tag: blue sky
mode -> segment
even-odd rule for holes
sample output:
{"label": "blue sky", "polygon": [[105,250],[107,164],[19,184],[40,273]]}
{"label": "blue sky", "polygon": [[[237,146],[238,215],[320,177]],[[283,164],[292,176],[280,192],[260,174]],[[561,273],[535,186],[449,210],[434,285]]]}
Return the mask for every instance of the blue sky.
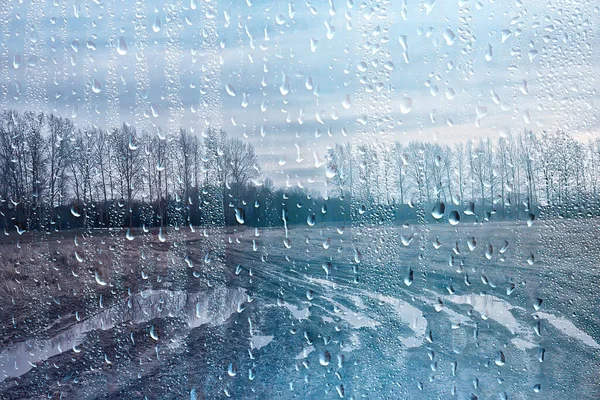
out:
{"label": "blue sky", "polygon": [[[92,123],[107,127],[119,120],[171,133],[179,125],[199,133],[207,124],[221,126],[230,134],[255,144],[264,172],[280,184],[302,182],[303,186],[322,188],[326,170],[315,161],[323,158],[329,145],[344,142],[432,140],[447,143],[479,137],[497,138],[505,130],[568,128],[581,138],[597,133],[598,84],[593,77],[598,68],[598,39],[593,27],[598,25],[598,8],[592,4],[560,9],[561,2],[515,1],[438,1],[357,2],[201,1],[141,2],[114,0],[24,1],[21,5],[17,0],[2,10],[2,39],[1,82],[8,95],[0,99],[3,107],[45,110],[72,117],[79,126]],[[117,51],[120,38],[127,43],[127,53]],[[477,110],[484,115],[477,123]]]}

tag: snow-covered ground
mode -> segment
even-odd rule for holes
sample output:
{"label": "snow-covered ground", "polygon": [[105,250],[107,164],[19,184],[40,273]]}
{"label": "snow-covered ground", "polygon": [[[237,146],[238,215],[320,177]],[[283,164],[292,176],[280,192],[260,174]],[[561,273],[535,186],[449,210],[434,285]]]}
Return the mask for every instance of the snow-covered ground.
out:
{"label": "snow-covered ground", "polygon": [[200,293],[161,290],[132,293],[115,306],[66,327],[0,348],[1,398],[49,396],[72,398],[302,398],[457,398],[461,399],[600,398],[600,301],[597,259],[600,247],[597,242],[598,222],[592,221],[537,221],[532,227],[514,222],[452,226],[442,223],[425,226],[385,227],[330,226],[294,227],[287,234],[281,229],[240,230],[226,237],[224,281]]}

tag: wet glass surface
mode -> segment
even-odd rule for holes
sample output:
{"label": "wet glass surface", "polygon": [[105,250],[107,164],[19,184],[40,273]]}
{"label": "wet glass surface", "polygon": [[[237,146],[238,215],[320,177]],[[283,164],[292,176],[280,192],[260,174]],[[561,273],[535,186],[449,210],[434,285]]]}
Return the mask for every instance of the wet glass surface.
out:
{"label": "wet glass surface", "polygon": [[0,8],[0,399],[226,398],[477,399],[600,399],[600,294],[598,257],[600,253],[600,137],[598,131],[599,6],[592,1],[373,1],[335,0],[302,2],[197,0],[28,0],[4,2]]}

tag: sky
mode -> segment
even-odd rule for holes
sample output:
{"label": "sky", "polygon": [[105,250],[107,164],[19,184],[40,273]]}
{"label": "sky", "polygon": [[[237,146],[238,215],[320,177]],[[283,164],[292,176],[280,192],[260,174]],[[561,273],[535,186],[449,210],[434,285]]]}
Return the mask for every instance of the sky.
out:
{"label": "sky", "polygon": [[71,118],[81,127],[92,124],[106,127],[128,122],[141,128],[175,134],[180,126],[200,135],[207,126],[216,126],[255,146],[265,175],[278,183],[323,189],[325,177],[324,155],[335,143],[406,143],[417,140],[451,143],[482,137],[495,139],[511,131],[567,129],[583,140],[598,133],[598,44],[599,9],[592,1],[405,0],[393,1],[207,1],[61,0],[13,2],[0,10],[2,108],[51,112]]}

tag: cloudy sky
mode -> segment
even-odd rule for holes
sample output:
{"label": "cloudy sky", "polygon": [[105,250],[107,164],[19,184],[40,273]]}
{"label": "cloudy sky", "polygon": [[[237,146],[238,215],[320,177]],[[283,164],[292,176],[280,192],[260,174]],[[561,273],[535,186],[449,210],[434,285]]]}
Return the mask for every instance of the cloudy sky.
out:
{"label": "cloudy sky", "polygon": [[538,131],[560,127],[572,130],[581,140],[598,133],[598,82],[593,78],[599,66],[597,29],[600,13],[593,1],[579,1],[577,8],[564,1],[439,0],[378,2],[372,1],[208,1],[60,0],[38,1],[15,1],[2,8],[0,78],[3,90],[0,105],[5,108],[51,111],[74,119],[78,126],[93,124],[106,127],[125,121],[147,129],[174,133],[180,125],[199,134],[209,125],[223,127],[229,134],[255,144],[264,172],[279,184],[289,183],[322,189],[325,172],[322,162],[328,147],[341,142],[381,142],[423,140],[447,143],[481,137],[495,137],[527,128]]}

